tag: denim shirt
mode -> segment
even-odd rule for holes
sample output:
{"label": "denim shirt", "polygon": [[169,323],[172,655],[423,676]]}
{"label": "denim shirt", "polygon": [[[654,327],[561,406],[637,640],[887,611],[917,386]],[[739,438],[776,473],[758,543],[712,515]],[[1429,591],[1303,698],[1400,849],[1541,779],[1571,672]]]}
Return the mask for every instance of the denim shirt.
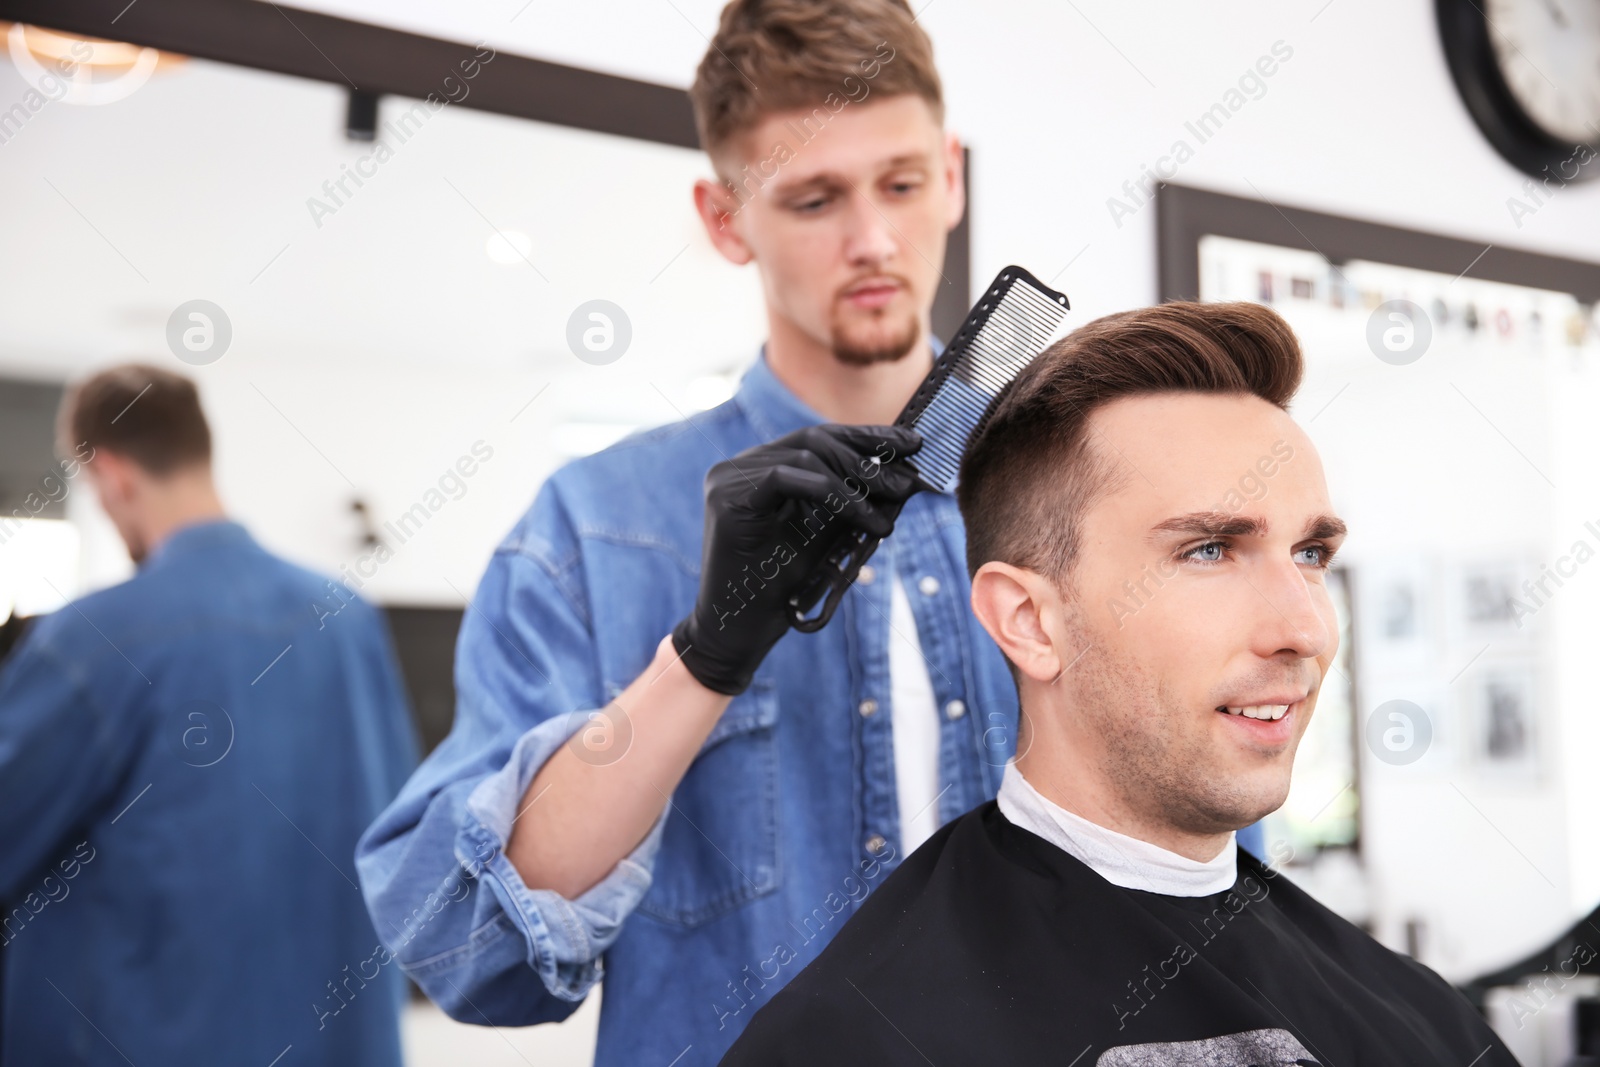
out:
{"label": "denim shirt", "polygon": [[[790,630],[762,663],[750,688],[729,704],[646,839],[577,900],[526,887],[503,850],[528,785],[545,760],[650,664],[658,644],[696,601],[704,523],[703,478],[713,463],[821,420],[772,374],[763,351],[731,400],[692,419],[639,433],[556,471],[494,555],[464,619],[456,654],[457,715],[450,734],[362,839],[357,865],[379,931],[411,924],[390,946],[408,975],[452,1017],[479,1024],[523,1025],[565,1018],[605,975],[596,1066],[715,1064],[759,1006],[811,959],[901,858],[890,711],[890,592],[886,577],[855,583],[828,626],[813,635]],[[1015,743],[1017,698],[1001,653],[970,612],[963,525],[953,495],[924,492],[912,497],[872,563],[876,575],[903,575],[940,715],[938,816],[942,824],[995,795]]]}
{"label": "denim shirt", "polygon": [[355,841],[417,765],[416,746],[398,665],[382,617],[370,605],[324,578],[270,555],[237,522],[207,521],[181,527],[162,540],[129,581],[88,595],[35,622],[0,671],[0,964],[4,967],[0,1059],[5,1065],[256,1064],[399,1067],[402,978],[385,958],[354,880]]}

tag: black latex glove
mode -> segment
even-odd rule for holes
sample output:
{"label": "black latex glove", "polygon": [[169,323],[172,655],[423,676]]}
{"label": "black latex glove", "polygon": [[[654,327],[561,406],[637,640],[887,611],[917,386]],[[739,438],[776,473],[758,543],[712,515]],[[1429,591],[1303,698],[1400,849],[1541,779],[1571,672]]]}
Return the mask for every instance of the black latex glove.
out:
{"label": "black latex glove", "polygon": [[880,538],[889,536],[901,505],[922,486],[904,459],[922,446],[917,432],[901,427],[824,424],[802,429],[712,466],[705,479],[705,528],[701,581],[696,607],[672,632],[673,644],[689,671],[708,689],[735,696],[745,690],[766,654],[790,627],[790,597],[800,591],[844,533],[859,529]]}

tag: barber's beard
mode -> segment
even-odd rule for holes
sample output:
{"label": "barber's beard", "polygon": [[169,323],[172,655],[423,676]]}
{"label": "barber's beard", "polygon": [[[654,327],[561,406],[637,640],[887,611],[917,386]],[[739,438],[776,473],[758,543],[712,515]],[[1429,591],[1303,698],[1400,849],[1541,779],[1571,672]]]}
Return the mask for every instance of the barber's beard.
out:
{"label": "barber's beard", "polygon": [[848,366],[861,367],[900,360],[910,353],[918,338],[919,326],[915,316],[907,315],[899,329],[887,328],[884,322],[876,319],[851,323],[843,321],[836,316],[832,326],[832,350],[837,361]]}

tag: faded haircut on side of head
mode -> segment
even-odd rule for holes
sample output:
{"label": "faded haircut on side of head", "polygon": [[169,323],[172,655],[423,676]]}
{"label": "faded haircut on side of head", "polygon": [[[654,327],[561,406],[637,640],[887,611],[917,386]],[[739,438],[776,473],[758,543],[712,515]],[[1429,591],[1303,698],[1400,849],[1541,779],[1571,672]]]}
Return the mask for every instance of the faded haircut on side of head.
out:
{"label": "faded haircut on side of head", "polygon": [[1282,317],[1266,306],[1246,302],[1175,302],[1104,316],[1073,331],[1036,358],[1001,397],[988,425],[964,457],[956,496],[966,526],[969,575],[991,559],[1043,574],[1065,593],[1071,588],[1070,571],[1080,549],[1082,518],[1094,501],[1129,475],[1117,458],[1095,443],[1087,425],[1094,410],[1119,398],[1170,392],[1254,395],[1285,410],[1303,378],[1303,359],[1298,340]]}

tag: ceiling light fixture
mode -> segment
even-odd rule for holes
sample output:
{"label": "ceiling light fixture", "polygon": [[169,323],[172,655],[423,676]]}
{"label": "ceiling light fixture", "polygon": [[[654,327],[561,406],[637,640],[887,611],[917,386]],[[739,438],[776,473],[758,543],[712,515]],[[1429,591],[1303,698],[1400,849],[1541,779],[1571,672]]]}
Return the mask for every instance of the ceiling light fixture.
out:
{"label": "ceiling light fixture", "polygon": [[77,106],[98,106],[123,100],[143,86],[161,68],[170,68],[186,61],[184,56],[117,41],[69,35],[31,25],[12,23],[6,29],[9,56],[23,78],[38,92],[50,99]]}

